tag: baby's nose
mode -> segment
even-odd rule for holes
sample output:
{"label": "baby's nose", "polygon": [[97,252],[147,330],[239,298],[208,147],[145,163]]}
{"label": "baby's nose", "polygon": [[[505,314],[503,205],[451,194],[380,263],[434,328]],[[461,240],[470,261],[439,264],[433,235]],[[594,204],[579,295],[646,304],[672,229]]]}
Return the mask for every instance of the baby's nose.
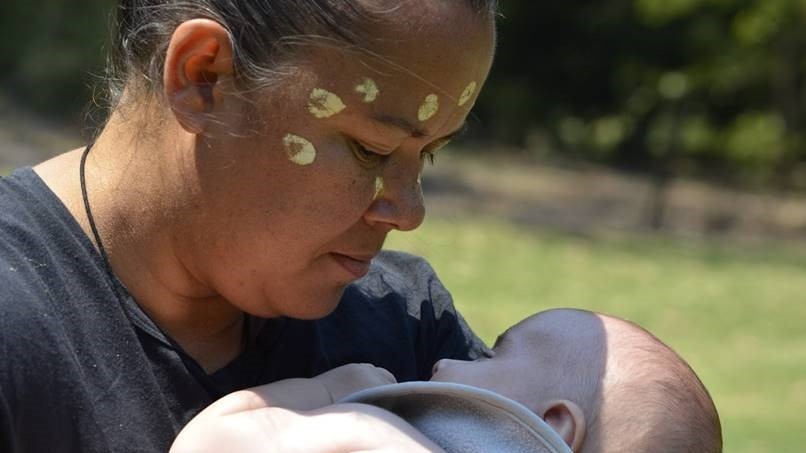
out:
{"label": "baby's nose", "polygon": [[450,362],[451,362],[455,361],[451,359],[440,359],[433,365],[432,370],[432,374],[431,372],[432,377],[437,374],[440,370],[446,368],[444,367],[449,366]]}

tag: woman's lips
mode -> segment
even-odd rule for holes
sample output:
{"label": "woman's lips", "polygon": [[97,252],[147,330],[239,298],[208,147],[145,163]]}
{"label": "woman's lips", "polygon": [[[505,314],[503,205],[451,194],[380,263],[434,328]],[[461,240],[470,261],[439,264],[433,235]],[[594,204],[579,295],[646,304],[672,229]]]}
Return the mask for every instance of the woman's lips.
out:
{"label": "woman's lips", "polygon": [[333,252],[331,255],[338,264],[356,278],[360,278],[367,274],[369,270],[372,257],[364,257],[352,256]]}

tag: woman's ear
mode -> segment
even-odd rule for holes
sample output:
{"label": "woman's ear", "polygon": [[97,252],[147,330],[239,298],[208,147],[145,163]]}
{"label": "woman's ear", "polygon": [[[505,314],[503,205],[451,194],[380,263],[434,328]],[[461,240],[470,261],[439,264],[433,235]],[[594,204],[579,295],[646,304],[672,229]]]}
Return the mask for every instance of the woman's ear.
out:
{"label": "woman's ear", "polygon": [[548,403],[547,408],[543,413],[542,417],[560,436],[571,448],[575,453],[580,451],[584,440],[586,429],[586,423],[584,415],[580,407],[574,402],[567,400],[555,400]]}
{"label": "woman's ear", "polygon": [[219,77],[232,73],[232,53],[230,37],[223,25],[208,19],[193,19],[180,24],[173,33],[166,54],[163,78],[165,96],[180,125],[188,132],[198,134],[204,131],[209,113],[221,102]]}

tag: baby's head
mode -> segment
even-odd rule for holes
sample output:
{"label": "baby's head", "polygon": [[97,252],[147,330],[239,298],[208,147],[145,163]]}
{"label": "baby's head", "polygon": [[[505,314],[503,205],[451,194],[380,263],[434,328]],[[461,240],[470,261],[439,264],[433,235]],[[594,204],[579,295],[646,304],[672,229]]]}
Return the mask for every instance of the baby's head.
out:
{"label": "baby's head", "polygon": [[687,452],[715,453],[723,451],[719,418],[709,394],[691,368],[672,350],[648,332],[633,323],[608,316],[580,310],[558,309],[539,313],[515,325],[499,337],[494,347],[493,357],[470,362],[443,360],[436,364],[432,380],[456,382],[488,389],[520,402],[546,420],[577,453],[644,452],[682,453]]}

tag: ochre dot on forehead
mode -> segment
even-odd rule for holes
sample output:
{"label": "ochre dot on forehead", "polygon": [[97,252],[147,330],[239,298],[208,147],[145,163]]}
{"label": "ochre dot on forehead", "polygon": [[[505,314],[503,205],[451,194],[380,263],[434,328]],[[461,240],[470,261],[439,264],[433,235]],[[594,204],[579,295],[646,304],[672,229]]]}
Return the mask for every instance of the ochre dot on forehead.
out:
{"label": "ochre dot on forehead", "polygon": [[308,165],[314,162],[316,155],[316,150],[313,144],[305,138],[292,134],[288,134],[284,137],[283,141],[286,153],[290,161],[298,165]]}
{"label": "ochre dot on forehead", "polygon": [[345,105],[339,96],[326,90],[319,88],[314,88],[311,93],[308,104],[308,109],[316,118],[325,119],[337,114],[346,108]]}
{"label": "ochre dot on forehead", "polygon": [[477,83],[473,80],[465,89],[461,95],[459,99],[458,104],[460,107],[465,105],[472,97],[475,92],[477,87]]}
{"label": "ochre dot on forehead", "polygon": [[355,87],[355,92],[363,95],[362,101],[365,103],[370,103],[374,102],[377,98],[380,92],[378,88],[376,83],[370,78],[364,78],[360,84]]}
{"label": "ochre dot on forehead", "polygon": [[418,119],[422,122],[426,121],[432,117],[438,112],[439,108],[439,97],[435,94],[429,94],[424,100],[418,111]]}

